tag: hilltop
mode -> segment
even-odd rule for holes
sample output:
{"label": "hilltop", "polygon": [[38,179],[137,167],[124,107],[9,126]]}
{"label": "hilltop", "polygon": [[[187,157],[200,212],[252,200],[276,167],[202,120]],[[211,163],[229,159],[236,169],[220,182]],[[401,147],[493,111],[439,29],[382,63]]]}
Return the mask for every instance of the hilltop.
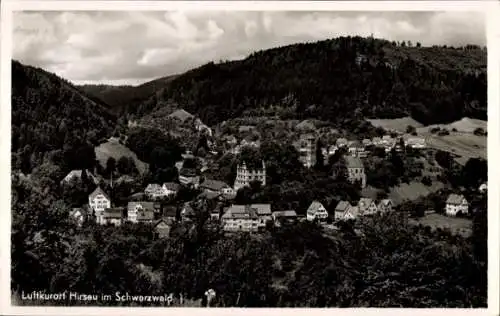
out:
{"label": "hilltop", "polygon": [[336,122],[354,118],[387,119],[409,116],[423,125],[447,123],[458,120],[465,116],[486,120],[487,115],[486,98],[486,50],[472,45],[460,48],[446,47],[422,47],[418,42],[415,46],[378,39],[355,37],[342,37],[313,43],[302,43],[255,52],[243,60],[217,63],[212,62],[187,72],[156,86],[157,90],[127,113],[141,117],[172,103],[201,118],[202,122],[213,125],[225,120],[246,115],[275,115],[290,119],[318,118]]}
{"label": "hilltop", "polygon": [[81,164],[92,163],[85,161],[84,157],[88,154],[91,159],[92,144],[96,144],[102,139],[109,136],[113,130],[116,119],[106,108],[93,97],[80,90],[67,81],[53,74],[39,68],[23,65],[16,61],[12,61],[12,147],[13,169],[19,169],[26,173],[30,173],[32,169],[48,160],[56,160],[67,168],[82,168]]}

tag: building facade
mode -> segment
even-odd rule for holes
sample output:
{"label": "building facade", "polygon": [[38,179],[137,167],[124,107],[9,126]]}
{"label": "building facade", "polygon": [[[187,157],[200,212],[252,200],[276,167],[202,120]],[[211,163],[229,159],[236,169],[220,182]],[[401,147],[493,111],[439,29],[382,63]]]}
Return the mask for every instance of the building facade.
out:
{"label": "building facade", "polygon": [[89,205],[90,209],[94,212],[95,217],[98,224],[103,224],[103,219],[104,211],[109,208],[111,208],[111,200],[109,196],[98,186],[89,196]]}
{"label": "building facade", "polygon": [[306,168],[312,168],[316,163],[316,140],[315,136],[311,134],[301,136],[299,143],[298,149],[300,154],[299,159]]}
{"label": "building facade", "polygon": [[255,169],[249,169],[244,161],[241,165],[238,165],[237,169],[237,173],[234,185],[234,190],[237,191],[241,188],[246,187],[244,186],[249,186],[251,182],[255,181],[259,181],[263,187],[266,185],[266,168],[265,163],[266,162],[262,161],[262,167]]}
{"label": "building facade", "polygon": [[460,213],[463,214],[468,214],[468,209],[469,207],[468,202],[463,195],[454,194],[450,194],[446,202],[445,213],[449,216],[455,216]]}
{"label": "building facade", "polygon": [[364,166],[362,161],[358,157],[346,156],[345,159],[346,160],[347,174],[348,180],[352,183],[353,183],[357,181],[360,183],[362,188],[366,188],[366,176]]}

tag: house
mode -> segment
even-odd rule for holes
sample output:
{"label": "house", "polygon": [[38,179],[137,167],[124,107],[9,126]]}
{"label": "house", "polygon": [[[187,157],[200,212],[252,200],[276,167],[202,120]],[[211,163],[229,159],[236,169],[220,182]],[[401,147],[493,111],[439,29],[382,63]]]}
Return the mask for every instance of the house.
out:
{"label": "house", "polygon": [[484,183],[480,185],[478,189],[480,193],[486,193],[487,191],[487,183]]}
{"label": "house", "polygon": [[365,150],[365,146],[360,143],[357,141],[350,141],[348,145],[348,151],[351,156],[356,157],[366,157],[367,155]]}
{"label": "house", "polygon": [[359,217],[360,214],[358,206],[352,206],[347,209],[343,215],[343,220],[354,220]]}
{"label": "house", "polygon": [[197,174],[195,169],[182,168],[179,174],[179,181],[182,185],[197,188],[199,184],[200,180],[200,178]]}
{"label": "house", "polygon": [[358,203],[358,207],[360,215],[372,215],[376,213],[377,213],[378,209],[374,201],[370,198],[361,198]]}
{"label": "house", "polygon": [[348,180],[352,183],[356,182],[356,181],[360,182],[361,186],[361,188],[365,188],[366,186],[366,176],[364,167],[363,163],[360,158],[356,157],[347,156],[345,157],[346,163],[346,165],[348,173]]}
{"label": "house", "polygon": [[157,238],[164,238],[169,237],[171,226],[168,220],[164,219],[160,219],[155,222],[154,225],[155,234]]}
{"label": "house", "polygon": [[251,182],[255,181],[259,181],[262,187],[266,185],[266,168],[265,163],[266,162],[262,161],[262,168],[252,168],[248,167],[244,161],[241,165],[238,165],[236,178],[234,184],[234,190],[237,191],[242,187],[249,186]]}
{"label": "house", "polygon": [[80,208],[72,208],[74,209],[70,210],[69,215],[70,219],[74,220],[77,225],[80,226],[88,219],[88,213],[86,209],[87,208],[82,207]]}
{"label": "house", "polygon": [[372,140],[372,145],[376,146],[378,147],[383,146],[382,138],[380,137],[374,137]]}
{"label": "house", "polygon": [[123,220],[123,214],[125,209],[122,207],[117,207],[115,208],[106,208],[103,213],[102,217],[102,221],[101,224],[111,224],[117,226],[121,225]]}
{"label": "house", "polygon": [[105,209],[111,208],[111,200],[109,196],[98,186],[89,196],[89,205],[90,209],[94,212],[95,217],[98,224],[103,224],[103,216]]}
{"label": "house", "polygon": [[277,211],[272,213],[272,217],[275,224],[275,226],[280,226],[284,224],[292,224],[296,222],[297,220],[297,215],[295,211],[293,210],[288,210],[284,211]]}
{"label": "house", "polygon": [[220,220],[220,216],[221,210],[220,206],[215,207],[210,213],[210,220],[215,222]]}
{"label": "house", "polygon": [[163,209],[163,218],[169,221],[175,222],[176,220],[177,222],[177,207],[175,206],[165,206]]}
{"label": "house", "polygon": [[298,150],[300,155],[299,159],[306,168],[309,168],[314,166],[316,162],[316,137],[312,134],[305,134],[301,136],[299,142],[295,146]]}
{"label": "house", "polygon": [[334,218],[334,220],[343,220],[344,218],[344,216],[347,210],[353,206],[347,201],[340,201],[337,205],[335,209]]}
{"label": "house", "polygon": [[424,137],[412,136],[407,136],[409,137],[404,137],[404,140],[405,146],[410,147],[414,149],[421,149],[426,148],[426,141]]}
{"label": "house", "polygon": [[383,199],[379,202],[378,207],[378,211],[382,213],[384,213],[391,212],[393,207],[393,203],[391,199]]}
{"label": "house", "polygon": [[136,222],[138,223],[149,224],[153,223],[154,219],[154,210],[148,209],[149,208],[138,209],[136,216]]}
{"label": "house", "polygon": [[259,218],[255,209],[249,208],[244,205],[233,205],[227,209],[222,216],[221,219],[224,231],[229,232],[257,232],[259,229]]}
{"label": "house", "polygon": [[232,188],[226,183],[222,181],[216,180],[207,179],[204,181],[199,186],[199,188],[207,192],[229,195],[235,195],[236,193],[233,188]]}
{"label": "house", "polygon": [[364,139],[363,138],[362,143],[365,148],[374,144],[372,142],[370,139]]}
{"label": "house", "polygon": [[179,190],[180,189],[180,185],[177,183],[171,182],[167,182],[162,185],[162,187],[163,191],[166,196],[175,196]]}
{"label": "house", "polygon": [[182,209],[180,214],[181,216],[181,220],[184,221],[192,221],[194,218],[196,214],[196,213],[192,206],[190,202],[185,202]]}
{"label": "house", "polygon": [[446,202],[445,213],[449,216],[455,216],[458,214],[468,214],[468,209],[469,207],[468,202],[463,195],[455,194],[450,194]]}
{"label": "house", "polygon": [[336,144],[337,148],[346,147],[348,144],[348,142],[346,138],[340,138],[336,140]]}
{"label": "house", "polygon": [[128,202],[127,209],[127,217],[128,221],[135,223],[139,223],[139,217],[144,218],[143,213],[148,213],[147,217],[149,217],[149,213],[154,214],[151,216],[155,216],[154,215],[155,206],[153,202],[139,201],[141,202]]}
{"label": "house", "polygon": [[162,187],[158,184],[148,184],[144,192],[148,198],[154,199],[161,198],[166,196],[165,192]]}
{"label": "house", "polygon": [[265,228],[266,224],[268,221],[272,221],[272,217],[271,206],[270,204],[252,204],[247,206],[255,210],[259,219],[259,223],[258,227],[261,228]]}
{"label": "house", "polygon": [[307,210],[306,215],[307,213],[306,218],[308,221],[312,221],[317,220],[323,222],[324,220],[325,222],[328,217],[328,213],[325,207],[318,201],[313,201]]}
{"label": "house", "polygon": [[63,179],[60,184],[69,183],[72,181],[76,181],[80,180],[81,181],[85,179],[85,178],[89,180],[96,185],[98,185],[99,181],[91,172],[85,169],[83,170],[73,170],[68,173]]}

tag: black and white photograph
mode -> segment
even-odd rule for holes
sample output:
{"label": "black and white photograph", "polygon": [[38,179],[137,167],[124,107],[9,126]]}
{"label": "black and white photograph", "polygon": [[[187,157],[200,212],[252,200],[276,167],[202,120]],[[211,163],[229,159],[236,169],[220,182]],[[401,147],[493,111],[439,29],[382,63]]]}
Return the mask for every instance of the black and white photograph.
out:
{"label": "black and white photograph", "polygon": [[56,6],[39,10],[12,11],[10,71],[10,157],[4,157],[10,171],[10,214],[9,265],[11,306],[23,307],[290,308],[440,308],[487,309],[492,288],[488,286],[488,165],[488,24],[486,10],[361,11],[312,9],[288,10],[284,0],[278,11],[221,5],[221,10],[208,6],[154,10],[62,10]]}

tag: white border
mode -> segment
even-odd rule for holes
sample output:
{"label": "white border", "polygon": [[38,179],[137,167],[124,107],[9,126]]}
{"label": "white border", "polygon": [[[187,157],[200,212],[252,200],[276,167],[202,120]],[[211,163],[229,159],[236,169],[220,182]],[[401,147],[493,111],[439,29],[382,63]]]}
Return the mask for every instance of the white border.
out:
{"label": "white border", "polygon": [[162,2],[148,1],[127,2],[123,1],[19,1],[3,0],[1,11],[1,66],[0,95],[1,99],[0,116],[0,147],[2,151],[2,159],[0,165],[0,200],[3,206],[0,213],[1,255],[0,314],[13,315],[129,315],[145,313],[155,315],[180,315],[200,313],[211,315],[236,315],[251,314],[255,312],[269,314],[273,313],[301,315],[305,313],[347,315],[392,315],[406,313],[413,315],[441,315],[445,314],[462,315],[499,315],[499,234],[498,230],[499,218],[498,183],[499,169],[495,163],[489,165],[489,183],[488,210],[489,222],[488,245],[489,251],[488,278],[489,288],[488,309],[388,309],[366,308],[336,309],[229,309],[161,308],[141,308],[55,307],[24,307],[10,306],[10,227],[11,221],[10,210],[10,144],[11,134],[10,110],[12,26],[12,11],[25,10],[43,11],[86,10],[128,11],[139,10],[145,11],[168,10],[223,10],[256,11],[265,10],[282,11],[284,7],[288,11],[472,11],[484,12],[487,16],[488,64],[488,161],[499,162],[498,149],[500,132],[498,122],[500,100],[498,91],[500,87],[500,54],[499,43],[500,39],[499,6],[496,1],[385,1],[378,2],[372,1],[341,2],[327,1],[316,2],[298,1],[294,2],[284,1],[215,1],[211,2],[203,1],[166,1]]}

